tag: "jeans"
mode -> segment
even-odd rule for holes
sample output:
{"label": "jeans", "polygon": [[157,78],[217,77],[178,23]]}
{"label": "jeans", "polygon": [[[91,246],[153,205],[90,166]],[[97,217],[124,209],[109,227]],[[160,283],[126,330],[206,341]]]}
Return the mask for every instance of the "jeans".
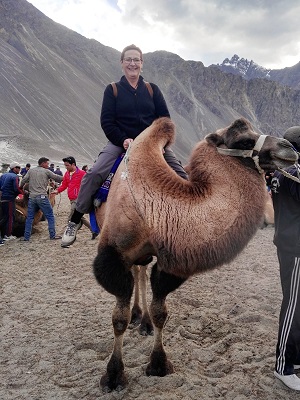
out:
{"label": "jeans", "polygon": [[54,216],[53,209],[47,196],[45,195],[40,195],[33,198],[29,198],[28,208],[28,212],[25,225],[24,239],[29,241],[31,234],[33,221],[36,212],[40,209],[43,213],[48,222],[48,227],[50,238],[54,238],[56,234],[55,227],[55,220]]}

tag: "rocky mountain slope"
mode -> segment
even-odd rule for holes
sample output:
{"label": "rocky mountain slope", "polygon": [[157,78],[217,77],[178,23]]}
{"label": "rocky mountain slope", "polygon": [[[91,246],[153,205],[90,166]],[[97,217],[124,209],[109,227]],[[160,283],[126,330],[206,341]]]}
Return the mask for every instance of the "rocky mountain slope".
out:
{"label": "rocky mountain slope", "polygon": [[[96,41],[88,39],[48,18],[25,0],[0,0],[0,162],[10,161],[15,151],[19,152],[20,162],[35,162],[40,156],[45,155],[55,162],[67,154],[73,154],[80,162],[91,164],[106,141],[99,123],[99,115],[103,93],[107,84],[120,78],[121,72],[119,52]],[[298,86],[296,72],[293,76],[296,84],[292,87],[267,79],[244,79],[239,75],[228,74],[223,72],[216,66],[205,67],[201,62],[185,61],[175,54],[163,51],[158,51],[144,55],[144,78],[159,85],[165,96],[173,119],[177,127],[177,139],[174,149],[183,162],[187,161],[190,152],[194,144],[208,133],[227,125],[240,116],[247,117],[258,131],[270,134],[281,135],[287,127],[298,124],[300,119],[300,91],[294,89]]]}

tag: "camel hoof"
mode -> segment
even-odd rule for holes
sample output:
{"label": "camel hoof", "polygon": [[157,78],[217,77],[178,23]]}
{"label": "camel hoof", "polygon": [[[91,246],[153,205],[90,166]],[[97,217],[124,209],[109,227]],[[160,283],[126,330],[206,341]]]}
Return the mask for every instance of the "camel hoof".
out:
{"label": "camel hoof", "polygon": [[130,323],[129,328],[132,329],[135,327],[136,327],[141,324],[142,318],[142,312],[141,308],[137,305],[134,305],[131,312],[131,319]]}
{"label": "camel hoof", "polygon": [[106,394],[106,393],[110,393],[113,391],[121,392],[120,391],[124,390],[128,383],[128,380],[124,373],[114,377],[115,378],[110,378],[107,373],[101,377],[100,382],[100,387],[102,388],[102,392]]}
{"label": "camel hoof", "polygon": [[139,331],[140,335],[145,336],[153,336],[153,331],[154,333],[152,321],[149,316],[149,314],[145,314],[142,319],[140,324]]}
{"label": "camel hoof", "polygon": [[175,371],[174,370],[172,363],[168,360],[165,353],[163,352],[153,352],[151,356],[151,360],[146,369],[146,375],[149,376],[156,376],[163,377],[167,375],[171,374]]}

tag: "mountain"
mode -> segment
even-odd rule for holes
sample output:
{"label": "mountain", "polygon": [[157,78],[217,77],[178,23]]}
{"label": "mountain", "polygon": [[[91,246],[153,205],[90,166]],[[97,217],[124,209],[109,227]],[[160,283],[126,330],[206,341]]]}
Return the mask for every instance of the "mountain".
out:
{"label": "mountain", "polygon": [[[74,155],[80,164],[91,164],[107,140],[100,127],[99,116],[104,88],[111,82],[119,80],[121,75],[120,52],[79,34],[51,20],[25,0],[0,0],[0,164],[16,159],[23,163],[28,162],[35,163],[40,156],[47,156],[56,164],[66,155]],[[208,133],[228,125],[235,119],[243,116],[248,118],[258,132],[280,136],[289,126],[298,124],[300,119],[300,93],[297,89],[297,73],[292,74],[295,85],[280,84],[269,79],[244,79],[239,75],[223,73],[218,66],[204,67],[203,63],[184,60],[177,55],[166,51],[158,51],[144,55],[144,79],[158,84],[164,94],[172,117],[177,127],[177,139],[173,149],[182,161],[186,162],[193,145]]]}
{"label": "mountain", "polygon": [[276,70],[267,69],[259,65],[252,60],[250,61],[235,54],[231,59],[227,58],[220,64],[215,65],[223,72],[241,76],[248,80],[253,79],[257,79],[261,78],[270,80],[275,81],[283,85],[289,86],[295,89],[300,89],[300,62],[294,66],[281,69],[274,69]]}

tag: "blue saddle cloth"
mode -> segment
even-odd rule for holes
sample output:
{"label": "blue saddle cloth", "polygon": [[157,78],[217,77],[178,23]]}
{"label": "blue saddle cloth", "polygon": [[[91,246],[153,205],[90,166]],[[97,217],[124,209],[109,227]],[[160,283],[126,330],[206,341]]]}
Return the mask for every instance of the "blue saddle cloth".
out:
{"label": "blue saddle cloth", "polygon": [[[98,200],[100,205],[102,202],[106,202],[111,183],[117,169],[123,158],[125,154],[126,153],[122,153],[117,159],[114,164],[108,176],[100,188],[99,188],[94,196],[94,200]],[[94,210],[90,212],[90,222],[93,233],[94,232],[98,234],[100,231],[99,227],[96,220],[95,212]]]}

